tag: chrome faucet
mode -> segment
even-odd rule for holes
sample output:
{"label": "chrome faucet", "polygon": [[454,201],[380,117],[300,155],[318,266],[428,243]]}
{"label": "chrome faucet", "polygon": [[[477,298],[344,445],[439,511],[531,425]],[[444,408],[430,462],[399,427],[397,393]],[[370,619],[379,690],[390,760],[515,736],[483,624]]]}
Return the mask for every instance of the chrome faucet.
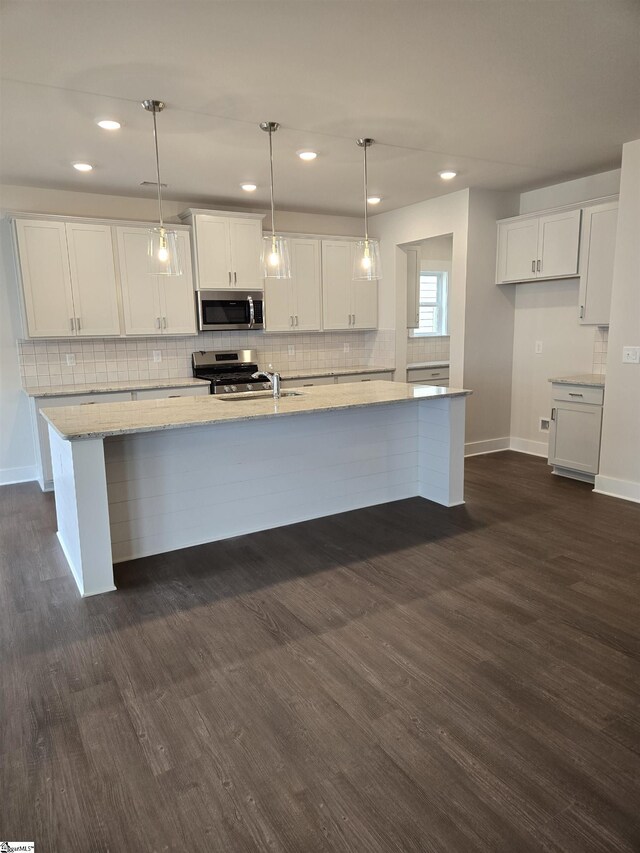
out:
{"label": "chrome faucet", "polygon": [[[252,374],[252,379],[258,379],[262,377],[271,383],[273,392],[273,398],[277,400],[280,398],[281,390],[281,375],[277,372],[258,371]],[[269,369],[273,370],[272,364],[269,364]]]}

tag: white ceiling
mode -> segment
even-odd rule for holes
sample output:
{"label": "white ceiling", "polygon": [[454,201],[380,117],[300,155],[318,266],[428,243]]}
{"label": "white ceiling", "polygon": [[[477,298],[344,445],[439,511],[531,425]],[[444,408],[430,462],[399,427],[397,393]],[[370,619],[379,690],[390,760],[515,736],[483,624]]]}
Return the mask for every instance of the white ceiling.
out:
{"label": "white ceiling", "polygon": [[[155,180],[150,117],[138,104],[144,98],[164,99],[168,107],[159,118],[161,158],[168,197],[200,203],[264,206],[268,203],[267,137],[256,127],[261,120],[279,120],[283,129],[274,137],[277,204],[283,209],[350,214],[361,211],[361,152],[353,140],[367,134],[379,142],[370,152],[370,191],[385,198],[377,213],[468,186],[501,189],[526,189],[618,167],[623,142],[640,137],[640,3],[635,0],[527,0],[479,0],[442,2],[310,0],[287,2],[140,0],[11,0],[2,3],[2,182],[140,196],[154,191],[138,186],[142,180]],[[94,124],[101,117],[117,118],[123,130],[108,134]],[[317,161],[305,165],[294,154],[304,146],[320,152]],[[81,176],[69,164],[80,159],[95,164],[94,172]],[[460,176],[446,185],[435,174],[446,167],[457,170]],[[242,181],[255,181],[260,189],[250,197],[238,187]]]}

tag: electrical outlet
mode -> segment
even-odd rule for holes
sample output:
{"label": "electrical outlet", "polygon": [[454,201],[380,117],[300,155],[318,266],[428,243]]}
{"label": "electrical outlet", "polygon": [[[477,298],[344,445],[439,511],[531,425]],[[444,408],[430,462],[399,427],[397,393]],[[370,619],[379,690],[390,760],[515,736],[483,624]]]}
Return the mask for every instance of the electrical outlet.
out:
{"label": "electrical outlet", "polygon": [[290,356],[294,356],[295,354],[295,346],[293,345],[288,345],[288,355]]}
{"label": "electrical outlet", "polygon": [[541,341],[536,341],[535,344],[535,353],[537,354],[541,354],[543,350],[543,342]]}
{"label": "electrical outlet", "polygon": [[153,362],[158,363],[162,361],[162,355],[161,351],[157,350],[152,351],[152,356]]}
{"label": "electrical outlet", "polygon": [[343,349],[344,353],[348,353],[350,351],[350,347],[349,343],[344,343],[343,345]]}
{"label": "electrical outlet", "polygon": [[622,362],[628,364],[640,364],[640,347],[634,346],[627,346],[623,348],[623,355]]}
{"label": "electrical outlet", "polygon": [[76,358],[75,354],[71,353],[67,353],[65,357],[66,357],[66,365],[71,367],[76,366]]}
{"label": "electrical outlet", "polygon": [[539,430],[542,432],[549,431],[550,429],[550,419],[548,418],[540,418],[539,423]]}

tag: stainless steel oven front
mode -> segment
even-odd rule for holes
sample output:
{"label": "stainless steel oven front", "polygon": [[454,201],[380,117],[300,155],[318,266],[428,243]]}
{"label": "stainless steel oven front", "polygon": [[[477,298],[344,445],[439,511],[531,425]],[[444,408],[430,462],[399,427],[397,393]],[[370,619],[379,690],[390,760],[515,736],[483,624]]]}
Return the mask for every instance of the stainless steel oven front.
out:
{"label": "stainless steel oven front", "polygon": [[196,292],[199,326],[200,331],[208,331],[264,329],[264,296],[262,291],[246,291],[234,290],[201,290]]}

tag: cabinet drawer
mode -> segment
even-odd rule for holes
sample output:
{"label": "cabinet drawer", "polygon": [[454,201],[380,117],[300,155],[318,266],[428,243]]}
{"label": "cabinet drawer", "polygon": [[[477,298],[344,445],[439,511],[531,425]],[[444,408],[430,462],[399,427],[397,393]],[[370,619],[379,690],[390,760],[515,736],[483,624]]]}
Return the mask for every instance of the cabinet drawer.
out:
{"label": "cabinet drawer", "polygon": [[[407,374],[408,378],[407,382],[426,382],[436,380],[449,380],[449,367],[442,367],[440,368],[416,368],[408,369]],[[435,384],[445,384],[444,382],[440,383],[436,382]]]}
{"label": "cabinet drawer", "polygon": [[282,387],[285,388],[310,387],[322,385],[331,385],[335,384],[335,378],[332,376],[327,376],[323,377],[314,377],[286,380],[282,380]]}
{"label": "cabinet drawer", "polygon": [[386,372],[366,373],[342,375],[337,377],[338,383],[348,383],[372,381],[392,381],[394,372],[388,371]]}
{"label": "cabinet drawer", "polygon": [[141,401],[142,400],[164,399],[176,397],[181,397],[202,396],[210,394],[210,385],[204,385],[202,386],[192,386],[172,388],[168,387],[156,389],[145,389],[134,392],[134,399]]}
{"label": "cabinet drawer", "polygon": [[594,405],[603,405],[604,389],[600,387],[560,384],[552,383],[552,395],[554,401],[582,403]]}

